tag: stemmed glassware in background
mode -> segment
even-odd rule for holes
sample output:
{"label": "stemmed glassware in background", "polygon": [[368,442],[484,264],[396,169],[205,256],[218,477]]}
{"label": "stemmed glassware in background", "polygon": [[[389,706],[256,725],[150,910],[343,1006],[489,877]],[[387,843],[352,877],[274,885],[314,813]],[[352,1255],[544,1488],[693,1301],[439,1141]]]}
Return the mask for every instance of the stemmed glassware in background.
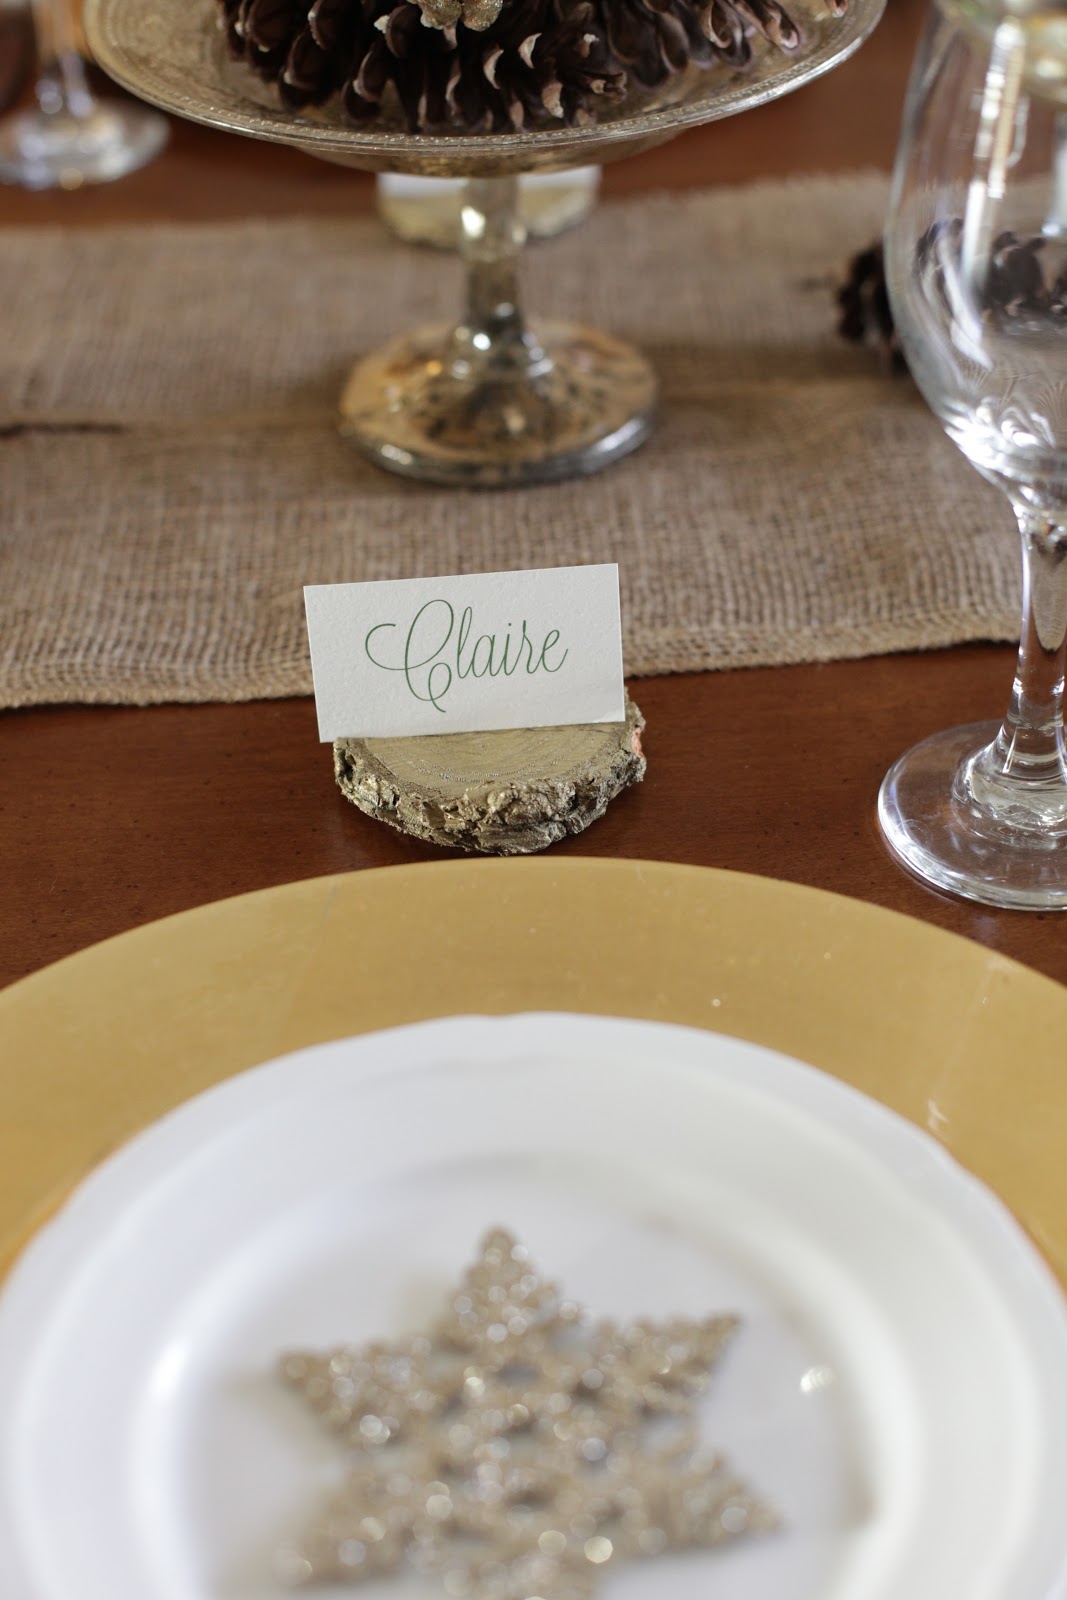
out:
{"label": "stemmed glassware in background", "polygon": [[0,124],[0,181],[32,189],[69,188],[117,179],[147,163],[162,149],[167,137],[167,121],[156,112],[132,103],[98,99],[89,87],[71,0],[32,0],[38,54],[37,105],[32,109],[7,116]]}
{"label": "stemmed glassware in background", "polygon": [[1064,674],[1067,657],[1067,159],[1067,16],[1062,7],[990,0],[945,0],[931,17],[913,74],[886,238],[887,274],[892,307],[912,374],[948,433],[978,471],[1006,493],[1023,538],[1024,592],[1020,653],[1008,712],[1002,724],[978,724],[935,735],[905,754],[888,773],[879,796],[879,817],[889,844],[904,864],[933,886],[1001,907],[1067,909],[1067,753],[1064,740]]}

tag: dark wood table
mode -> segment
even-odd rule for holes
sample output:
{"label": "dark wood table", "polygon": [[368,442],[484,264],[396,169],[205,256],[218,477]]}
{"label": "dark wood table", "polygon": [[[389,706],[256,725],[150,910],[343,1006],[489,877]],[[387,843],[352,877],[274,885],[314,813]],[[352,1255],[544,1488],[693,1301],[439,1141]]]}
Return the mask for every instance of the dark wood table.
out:
{"label": "dark wood table", "polygon": [[[9,981],[113,933],[213,899],[317,874],[439,858],[441,853],[375,825],[343,801],[333,784],[328,749],[318,744],[310,700],[142,709],[58,708],[4,714],[0,768],[0,824],[5,884],[0,944],[0,981]],[[1067,918],[996,912],[935,896],[912,881],[891,862],[877,834],[873,805],[882,773],[903,748],[941,727],[1001,714],[1009,690],[1013,651],[976,647],[828,665],[646,679],[634,691],[648,719],[646,782],[617,801],[601,824],[556,849],[566,853],[670,860],[782,877],[869,900],[974,939],[1067,982]],[[924,9],[918,0],[889,0],[889,13],[871,42],[845,67],[783,101],[700,131],[607,171],[606,193],[739,182],[803,171],[831,171],[891,164],[908,64]],[[34,195],[0,190],[0,224],[96,223],[345,212],[371,204],[371,180],[282,149],[176,124],[170,149],[156,164],[118,184],[71,194]]]}

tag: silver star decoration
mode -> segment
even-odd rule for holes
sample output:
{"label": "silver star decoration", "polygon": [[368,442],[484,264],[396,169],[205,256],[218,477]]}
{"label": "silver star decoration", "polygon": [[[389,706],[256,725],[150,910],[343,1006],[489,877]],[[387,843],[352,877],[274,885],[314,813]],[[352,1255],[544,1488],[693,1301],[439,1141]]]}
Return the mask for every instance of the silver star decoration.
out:
{"label": "silver star decoration", "polygon": [[717,1459],[700,1455],[694,1406],[738,1324],[733,1316],[632,1323],[592,1322],[531,1266],[526,1249],[501,1228],[490,1232],[443,1316],[426,1336],[282,1357],[282,1375],[351,1452],[347,1482],[300,1542],[279,1552],[278,1573],[289,1582],[358,1581],[395,1572],[404,1565],[437,1577],[452,1600],[588,1600],[611,1564],[673,1550],[713,1546],[777,1526],[777,1518]]}

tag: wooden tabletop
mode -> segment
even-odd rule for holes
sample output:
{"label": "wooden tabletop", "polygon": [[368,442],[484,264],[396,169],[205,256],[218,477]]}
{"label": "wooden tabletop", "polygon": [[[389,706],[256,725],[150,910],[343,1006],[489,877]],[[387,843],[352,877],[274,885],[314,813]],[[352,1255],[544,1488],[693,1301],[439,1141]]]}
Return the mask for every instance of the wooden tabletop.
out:
{"label": "wooden tabletop", "polygon": [[[318,744],[310,700],[231,706],[36,710],[3,715],[0,820],[5,886],[0,942],[0,982],[9,981],[113,933],[217,898],[313,875],[440,858],[442,852],[403,838],[357,813],[334,789],[328,748]],[[786,878],[865,899],[951,929],[1067,982],[1067,917],[989,911],[934,895],[909,879],[887,856],[874,821],[875,796],[884,770],[905,747],[939,728],[1001,714],[1011,685],[1012,650],[978,647],[828,665],[646,679],[631,686],[647,718],[648,777],[589,831],[555,849],[569,853],[688,862]],[[919,0],[889,0],[889,12],[875,36],[853,61],[802,91],[755,112],[689,133],[672,144],[607,170],[606,192],[744,182],[803,171],[833,171],[891,164],[907,70],[924,9]],[[123,182],[70,194],[36,195],[0,189],[0,224],[95,223],[346,212],[372,203],[371,180],[283,149],[176,124],[167,154]]]}

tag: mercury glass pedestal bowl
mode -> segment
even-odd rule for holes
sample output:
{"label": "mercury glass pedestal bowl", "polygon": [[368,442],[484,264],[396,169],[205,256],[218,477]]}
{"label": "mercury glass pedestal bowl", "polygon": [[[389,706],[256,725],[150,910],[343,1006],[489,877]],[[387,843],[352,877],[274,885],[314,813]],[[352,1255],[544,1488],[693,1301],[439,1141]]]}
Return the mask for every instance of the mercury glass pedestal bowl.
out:
{"label": "mercury glass pedestal bowl", "polygon": [[492,486],[554,481],[598,470],[642,444],[653,426],[657,396],[656,374],[638,350],[604,333],[557,321],[528,323],[521,307],[517,268],[524,239],[516,205],[519,173],[606,163],[665,142],[688,128],[763,104],[831,69],[853,53],[876,25],[886,0],[852,0],[844,17],[834,17],[823,0],[797,0],[788,7],[804,41],[788,55],[756,39],[754,61],[742,71],[692,68],[675,76],[660,96],[618,101],[592,125],[498,134],[409,134],[387,107],[372,125],[349,126],[336,105],[303,112],[285,111],[250,70],[229,60],[214,0],[85,0],[85,26],[91,49],[103,69],[133,93],[176,115],[253,137],[286,143],[330,161],[364,169],[465,178],[461,247],[467,269],[467,305],[456,327],[420,327],[362,359],[341,394],[341,431],[357,448],[385,469],[438,484]]}

